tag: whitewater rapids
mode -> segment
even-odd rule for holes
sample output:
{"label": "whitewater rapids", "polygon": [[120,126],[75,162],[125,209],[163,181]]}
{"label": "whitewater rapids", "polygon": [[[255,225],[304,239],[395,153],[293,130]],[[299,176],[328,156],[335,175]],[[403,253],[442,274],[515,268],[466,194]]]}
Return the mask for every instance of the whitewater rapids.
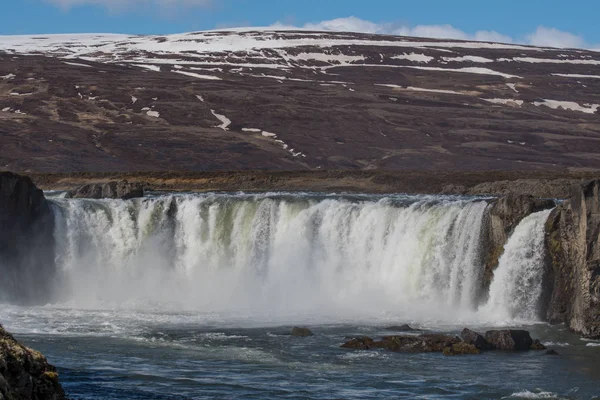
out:
{"label": "whitewater rapids", "polygon": [[453,324],[459,321],[505,323],[515,320],[537,320],[537,307],[543,270],[543,224],[548,212],[534,214],[524,220],[509,240],[488,294],[483,292],[484,232],[489,205],[486,200],[426,196],[348,196],[276,193],[255,195],[235,194],[195,194],[165,195],[132,200],[79,200],[55,198],[51,199],[56,221],[57,263],[60,278],[55,289],[60,304],[83,309],[143,309],[252,317],[273,321],[402,320]]}

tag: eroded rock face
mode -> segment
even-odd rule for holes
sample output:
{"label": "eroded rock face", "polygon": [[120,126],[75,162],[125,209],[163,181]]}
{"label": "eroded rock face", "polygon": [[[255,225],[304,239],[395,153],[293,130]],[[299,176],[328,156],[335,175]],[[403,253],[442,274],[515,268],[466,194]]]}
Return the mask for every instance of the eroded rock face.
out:
{"label": "eroded rock face", "polygon": [[7,332],[0,326],[0,399],[13,400],[60,400],[65,399],[65,394],[59,382],[56,368],[48,363],[45,357],[40,353],[21,345]]}
{"label": "eroded rock face", "polygon": [[600,338],[600,205],[599,196],[600,180],[594,180],[573,188],[572,197],[555,209],[551,214],[546,225],[546,246],[549,256],[548,274],[545,281],[546,305],[547,303],[546,317],[550,323],[566,323],[572,330],[591,338]]}
{"label": "eroded rock face", "polygon": [[130,183],[124,180],[122,181],[112,181],[107,183],[91,184],[84,185],[67,193],[66,197],[73,198],[104,199],[130,199],[144,196],[144,189],[142,184],[136,183]]}
{"label": "eroded rock face", "polygon": [[554,200],[546,199],[537,199],[529,195],[518,195],[510,194],[494,201],[491,206],[486,223],[487,227],[487,231],[483,239],[487,255],[485,262],[483,281],[484,285],[484,290],[488,288],[492,280],[494,271],[498,265],[499,259],[504,251],[504,247],[509,237],[519,223],[530,214],[552,208],[556,205]]}
{"label": "eroded rock face", "polygon": [[54,255],[54,216],[50,205],[46,200],[42,191],[35,186],[30,178],[7,172],[0,172],[0,301],[25,302],[44,302],[48,300],[49,292],[55,274]]}

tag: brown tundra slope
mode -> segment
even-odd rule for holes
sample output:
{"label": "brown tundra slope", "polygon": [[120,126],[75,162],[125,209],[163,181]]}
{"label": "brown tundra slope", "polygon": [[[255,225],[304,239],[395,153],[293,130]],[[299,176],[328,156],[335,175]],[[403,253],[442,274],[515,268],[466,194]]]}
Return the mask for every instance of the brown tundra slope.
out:
{"label": "brown tundra slope", "polygon": [[348,33],[254,30],[233,30],[162,36],[80,35],[0,36],[0,169],[28,172],[50,172],[276,170],[353,170],[472,171],[476,170],[579,171],[600,169],[600,53],[573,49],[539,48],[506,44],[453,41]]}

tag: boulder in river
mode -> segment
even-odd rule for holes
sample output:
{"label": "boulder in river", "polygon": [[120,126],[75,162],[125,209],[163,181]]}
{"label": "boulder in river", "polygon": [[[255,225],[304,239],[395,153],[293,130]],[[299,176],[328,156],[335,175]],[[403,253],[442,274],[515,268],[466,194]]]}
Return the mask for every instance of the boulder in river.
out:
{"label": "boulder in river", "polygon": [[443,350],[443,354],[447,356],[479,354],[481,353],[481,349],[477,348],[475,345],[464,342],[459,342],[461,343],[456,343],[451,346],[445,347]]}
{"label": "boulder in river", "polygon": [[485,333],[485,340],[495,347],[494,348],[498,350],[515,351],[523,351],[530,350],[533,342],[529,332],[524,330],[492,330]]}
{"label": "boulder in river", "polygon": [[461,333],[461,337],[464,342],[473,345],[478,349],[483,350],[490,350],[495,347],[487,341],[484,336],[465,327]]}
{"label": "boulder in river", "polygon": [[530,347],[531,350],[544,350],[548,349],[543,345],[540,340],[536,339],[534,339],[532,344]]}
{"label": "boulder in river", "polygon": [[89,184],[84,185],[68,192],[66,197],[71,198],[104,199],[123,199],[123,200],[142,197],[144,196],[144,185],[140,183],[131,183],[125,180],[120,181],[113,181],[105,183]]}
{"label": "boulder in river", "polygon": [[46,359],[41,353],[23,346],[11,335],[0,326],[0,399],[13,400],[65,400],[65,393],[59,382],[56,368],[48,363]]}
{"label": "boulder in river", "polygon": [[294,327],[291,332],[291,335],[297,337],[305,337],[314,336],[313,332],[309,329],[305,327]]}
{"label": "boulder in river", "polygon": [[403,324],[401,325],[397,325],[386,327],[385,330],[400,332],[410,332],[418,330],[413,328],[407,324]]}

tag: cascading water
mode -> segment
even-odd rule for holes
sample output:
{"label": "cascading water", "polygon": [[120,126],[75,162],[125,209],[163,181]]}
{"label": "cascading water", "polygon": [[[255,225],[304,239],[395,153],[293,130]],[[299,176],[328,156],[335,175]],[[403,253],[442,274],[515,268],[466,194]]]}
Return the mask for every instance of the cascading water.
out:
{"label": "cascading water", "polygon": [[[299,315],[345,318],[368,318],[377,315],[400,315],[413,320],[453,321],[460,315],[470,318],[476,315],[482,286],[483,256],[482,241],[487,201],[433,197],[397,196],[385,197],[270,194],[258,195],[222,195],[208,194],[151,197],[129,201],[53,199],[56,218],[57,264],[61,269],[61,285],[57,289],[63,300],[81,307],[150,307],[213,313],[238,313],[244,315],[265,315],[271,318]],[[507,304],[495,291],[520,292],[518,280],[506,281],[504,269],[529,268],[524,264],[515,264],[514,257],[538,257],[537,243],[530,242],[534,248],[517,255],[509,242],[493,284],[490,300],[496,314]],[[524,236],[536,228],[525,219],[511,239]]]}
{"label": "cascading water", "polygon": [[499,261],[499,265],[495,272],[494,279],[490,287],[489,300],[483,311],[497,320],[515,320],[531,321],[539,319],[540,306],[539,301],[542,291],[542,281],[544,273],[544,227],[551,210],[546,210],[526,216],[518,225],[505,246],[505,250]]}

